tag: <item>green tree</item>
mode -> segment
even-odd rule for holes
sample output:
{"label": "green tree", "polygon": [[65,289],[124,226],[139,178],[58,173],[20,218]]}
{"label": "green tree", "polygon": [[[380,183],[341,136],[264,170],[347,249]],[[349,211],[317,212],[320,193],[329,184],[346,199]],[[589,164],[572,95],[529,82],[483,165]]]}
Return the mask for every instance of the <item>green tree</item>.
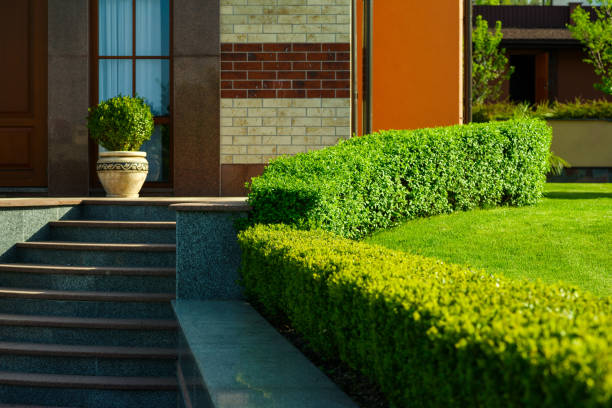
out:
{"label": "green tree", "polygon": [[584,61],[592,65],[596,74],[600,77],[602,82],[594,84],[595,88],[607,94],[612,95],[612,0],[601,0],[599,7],[593,7],[595,19],[591,20],[591,14],[581,7],[577,7],[572,16],[573,24],[567,25],[573,37],[581,42],[587,55]]}
{"label": "green tree", "polygon": [[473,45],[472,60],[473,64],[472,87],[472,100],[473,104],[482,104],[488,100],[497,100],[501,95],[503,81],[509,79],[514,69],[513,67],[508,67],[508,59],[505,55],[505,49],[500,49],[500,44],[503,37],[501,30],[501,21],[497,21],[493,32],[489,30],[488,22],[478,15],[473,33]]}

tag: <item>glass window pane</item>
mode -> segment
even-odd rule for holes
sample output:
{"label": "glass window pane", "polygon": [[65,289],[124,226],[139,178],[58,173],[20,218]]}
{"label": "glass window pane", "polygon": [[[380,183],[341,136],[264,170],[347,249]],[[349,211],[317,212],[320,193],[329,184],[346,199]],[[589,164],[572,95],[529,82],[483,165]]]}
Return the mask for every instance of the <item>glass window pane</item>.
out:
{"label": "glass window pane", "polygon": [[170,32],[169,25],[169,0],[136,0],[136,55],[141,56],[169,56],[169,36]]}
{"label": "glass window pane", "polygon": [[149,170],[146,181],[151,182],[167,182],[169,173],[169,148],[170,144],[169,129],[168,125],[156,125],[150,140],[144,143],[140,150],[147,152],[147,160],[149,164]]}
{"label": "glass window pane", "polygon": [[169,60],[136,60],[136,94],[144,99],[150,106],[154,116],[163,116],[168,114],[169,110]]}
{"label": "glass window pane", "polygon": [[132,95],[132,60],[121,60],[101,59],[99,62],[99,102],[112,98],[120,94],[124,96]]}
{"label": "glass window pane", "polygon": [[99,0],[99,56],[128,56],[132,55],[132,0]]}

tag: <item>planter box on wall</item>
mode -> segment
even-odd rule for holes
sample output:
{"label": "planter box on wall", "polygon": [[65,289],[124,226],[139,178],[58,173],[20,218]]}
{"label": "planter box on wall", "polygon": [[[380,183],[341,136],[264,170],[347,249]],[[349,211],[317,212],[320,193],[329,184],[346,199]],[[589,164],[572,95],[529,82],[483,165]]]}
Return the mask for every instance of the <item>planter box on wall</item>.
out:
{"label": "planter box on wall", "polygon": [[574,167],[612,167],[612,121],[594,120],[551,120],[547,122],[553,127],[553,139],[551,149],[555,154],[565,159]]}

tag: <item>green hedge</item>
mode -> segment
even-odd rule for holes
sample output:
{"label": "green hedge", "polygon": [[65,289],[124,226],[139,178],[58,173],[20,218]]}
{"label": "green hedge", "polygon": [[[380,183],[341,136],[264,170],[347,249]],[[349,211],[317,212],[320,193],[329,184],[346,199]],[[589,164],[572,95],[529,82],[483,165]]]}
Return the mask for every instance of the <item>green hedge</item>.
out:
{"label": "green hedge", "polygon": [[612,407],[612,303],[571,287],[497,277],[483,272],[344,239],[322,231],[297,231],[284,226],[256,226],[242,232],[239,237],[243,253],[242,276],[247,295],[258,299],[272,313],[285,313],[294,327],[308,339],[316,350],[326,356],[339,358],[376,380],[396,407]]}
{"label": "green hedge", "polygon": [[612,102],[603,99],[597,100],[589,100],[585,101],[577,99],[572,102],[562,102],[545,103],[532,106],[526,103],[520,104],[508,102],[503,102],[473,106],[473,121],[478,122],[501,121],[512,119],[531,118],[566,120],[612,120]]}
{"label": "green hedge", "polygon": [[503,204],[522,205],[535,203],[541,196],[548,166],[547,161],[551,140],[551,129],[541,120],[524,120],[407,131],[387,131],[348,140],[327,149],[274,160],[260,177],[254,178],[250,185],[249,202],[253,208],[252,223],[285,223],[304,229],[321,228],[349,238],[360,238],[378,229],[388,227],[406,219]]}

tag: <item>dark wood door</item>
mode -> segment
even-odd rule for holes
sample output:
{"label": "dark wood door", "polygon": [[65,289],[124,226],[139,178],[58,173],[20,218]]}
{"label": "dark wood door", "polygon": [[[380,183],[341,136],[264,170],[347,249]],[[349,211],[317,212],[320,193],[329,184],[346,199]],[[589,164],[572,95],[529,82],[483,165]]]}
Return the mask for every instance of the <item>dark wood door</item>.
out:
{"label": "dark wood door", "polygon": [[47,185],[47,43],[47,0],[0,0],[0,187],[19,187],[36,186],[43,187]]}

